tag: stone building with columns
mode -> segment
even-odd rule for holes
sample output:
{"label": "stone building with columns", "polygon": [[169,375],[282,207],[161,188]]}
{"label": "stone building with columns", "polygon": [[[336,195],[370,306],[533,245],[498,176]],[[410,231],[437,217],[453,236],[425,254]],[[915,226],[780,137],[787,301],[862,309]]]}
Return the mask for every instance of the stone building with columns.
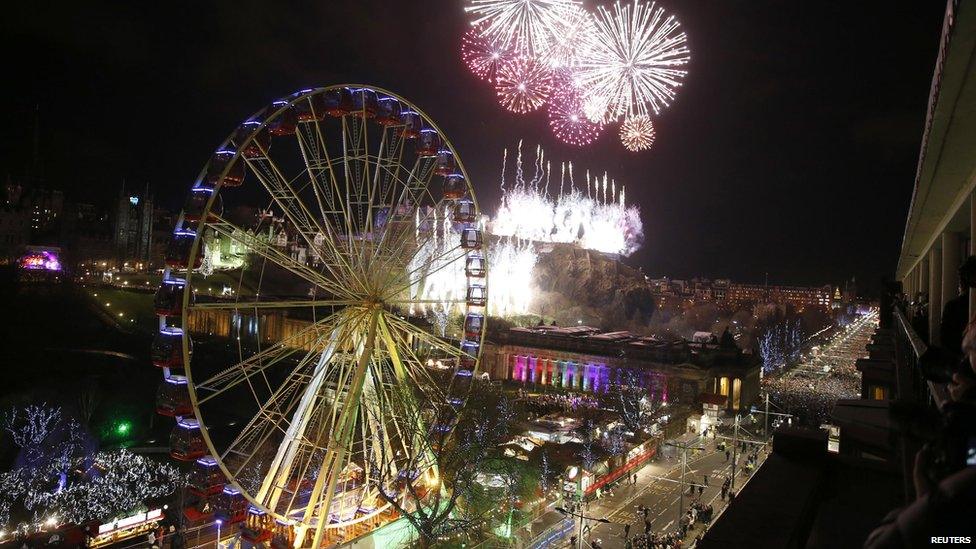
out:
{"label": "stone building with columns", "polygon": [[[958,268],[967,255],[976,255],[976,124],[976,73],[970,68],[976,46],[968,11],[961,17],[950,1],[929,98],[927,117],[921,145],[914,189],[896,272],[896,280],[901,282],[904,293],[913,298],[924,293],[928,299],[928,331],[932,343],[938,345],[941,313],[944,304],[958,295]],[[976,312],[976,292],[970,292],[970,317]]]}
{"label": "stone building with columns", "polygon": [[759,392],[759,363],[752,355],[742,352],[733,342],[719,343],[703,343],[683,341],[666,341],[650,337],[639,337],[625,331],[605,332],[586,326],[565,327],[540,326],[527,328],[516,328],[490,333],[486,341],[482,358],[482,369],[495,379],[524,384],[535,389],[551,389],[591,393],[605,392],[618,380],[629,384],[634,380],[647,389],[649,398],[694,405],[703,393],[715,393],[728,397],[728,410],[733,411],[746,408],[757,400]]}

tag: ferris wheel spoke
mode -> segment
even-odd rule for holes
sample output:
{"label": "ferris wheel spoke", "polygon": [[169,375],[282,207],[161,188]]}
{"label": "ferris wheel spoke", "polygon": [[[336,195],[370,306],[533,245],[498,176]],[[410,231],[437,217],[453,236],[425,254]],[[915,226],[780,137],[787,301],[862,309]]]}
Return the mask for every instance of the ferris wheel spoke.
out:
{"label": "ferris wheel spoke", "polygon": [[385,127],[375,160],[373,187],[371,203],[376,204],[376,208],[387,211],[384,223],[384,229],[379,239],[380,244],[377,249],[381,248],[388,232],[390,225],[395,219],[397,214],[394,202],[398,193],[398,187],[404,183],[400,176],[400,172],[403,168],[402,162],[406,139],[399,128]]}
{"label": "ferris wheel spoke", "polygon": [[420,305],[431,304],[462,305],[466,304],[466,300],[461,298],[428,299],[416,298],[405,298],[401,299],[392,299],[384,302],[393,305],[411,305],[415,304]]}
{"label": "ferris wheel spoke", "polygon": [[363,202],[361,197],[363,181],[363,166],[366,152],[362,150],[362,120],[357,116],[342,116],[342,158],[344,170],[345,205],[347,222],[350,229],[348,233],[351,239],[355,236],[363,235],[367,230],[361,218]]}
{"label": "ferris wheel spoke", "polygon": [[[292,467],[296,478],[313,478],[313,472],[321,471],[329,441],[329,436],[341,426],[342,414],[347,407],[356,406],[361,409],[356,412],[358,420],[354,421],[365,430],[365,422],[361,410],[370,400],[374,375],[378,369],[371,358],[363,384],[361,396],[357,403],[350,402],[348,391],[355,388],[348,385],[335,388],[343,390],[341,394],[336,395],[329,406],[318,406],[315,419],[310,423],[309,433],[303,441],[305,453],[300,455]],[[339,476],[343,475],[346,468],[353,464],[355,456],[362,458],[365,452],[365,446],[370,439],[364,436],[359,438],[359,445],[354,444],[352,436],[347,439],[347,450],[337,469]],[[293,492],[286,507],[294,509],[298,502],[299,492]],[[319,502],[314,507],[304,510],[315,512],[317,507],[321,521],[324,502]],[[357,501],[355,508],[360,507]],[[352,367],[346,371],[352,371]]]}
{"label": "ferris wheel spoke", "polygon": [[[337,240],[338,243],[344,241],[345,253],[351,256],[352,252],[352,245],[348,235],[353,234],[346,206],[343,202],[344,191],[337,175],[337,165],[345,166],[344,159],[336,159],[331,157],[323,129],[323,124],[316,120],[311,123],[315,130],[314,134],[316,149],[322,152],[319,161],[327,168],[328,178],[328,184],[313,186],[317,197],[321,196],[325,197],[329,208],[327,212],[329,216],[323,216],[324,220],[334,220],[337,231],[340,225],[346,229],[347,238]],[[344,257],[342,253],[333,245],[333,253],[340,257]],[[345,175],[343,171],[342,178],[345,182]]]}
{"label": "ferris wheel spoke", "polygon": [[396,193],[396,185],[399,180],[399,172],[403,158],[404,146],[406,140],[400,128],[386,127],[384,131],[384,137],[376,161],[376,165],[374,185],[379,203],[385,206],[392,206],[392,201]]}
{"label": "ferris wheel spoke", "polygon": [[273,203],[277,205],[291,222],[299,233],[308,241],[308,245],[312,246],[312,236],[318,232],[324,232],[317,219],[309,211],[293,187],[292,182],[285,178],[277,164],[268,156],[257,158],[245,158],[249,168],[268,193]]}
{"label": "ferris wheel spoke", "polygon": [[[437,233],[438,225],[437,213],[440,207],[423,208],[424,214],[421,218],[420,213],[422,209],[418,206],[410,211],[416,212],[408,219],[397,219],[389,224],[381,237],[380,244],[374,251],[374,260],[387,260],[400,259],[404,257],[404,251],[407,246],[412,246],[419,250]],[[425,235],[424,240],[419,239],[420,227],[428,225],[432,228]],[[386,241],[387,237],[394,228],[400,229],[392,239],[394,240]],[[403,196],[411,192],[404,187]],[[391,208],[395,209],[399,206]]]}
{"label": "ferris wheel spoke", "polygon": [[234,454],[242,457],[244,461],[239,461],[235,475],[240,473],[252,460],[272,435],[278,432],[285,432],[289,424],[290,413],[298,403],[302,393],[299,389],[307,382],[310,376],[303,373],[317,356],[321,354],[321,351],[308,351],[281,385],[266,399],[255,399],[260,405],[257,411],[231,443],[221,452],[221,459],[226,460]]}
{"label": "ferris wheel spoke", "polygon": [[425,363],[417,356],[407,337],[409,333],[401,330],[394,326],[383,324],[383,336],[390,352],[398,387],[406,387],[412,385],[422,393],[422,399],[431,402],[446,403],[450,388],[445,392],[441,390],[441,384],[432,378]]}
{"label": "ferris wheel spoke", "polygon": [[[333,191],[335,174],[332,169],[330,157],[320,123],[314,118],[310,121],[299,121],[296,134],[298,142],[309,176],[309,182],[312,187],[324,221],[327,213],[338,214],[335,208]],[[310,98],[305,100],[311,102]],[[314,107],[310,106],[310,110]]]}
{"label": "ferris wheel spoke", "polygon": [[304,349],[313,352],[319,348],[322,339],[339,318],[346,314],[345,309],[310,324],[255,354],[225,369],[206,379],[193,383],[198,391],[207,391],[207,395],[198,398],[198,403],[202,405],[208,401],[261,373],[282,360]]}
{"label": "ferris wheel spoke", "polygon": [[[362,339],[359,331],[366,313],[355,311],[346,315],[347,319],[334,331],[327,348],[319,360],[313,378],[302,393],[301,402],[292,415],[291,423],[284,439],[279,446],[277,455],[258,495],[265,495],[270,506],[277,505],[289,480],[302,465],[301,452],[304,446],[325,447],[321,439],[321,427],[317,436],[309,437],[310,429],[316,425],[325,426],[330,423],[329,416],[332,416],[331,424],[336,422],[337,410],[345,410],[357,402],[355,397],[356,383],[363,381],[353,374],[358,371],[356,364],[363,365],[363,360],[358,360],[354,363],[343,359],[343,353],[337,352],[355,339]],[[334,382],[328,388],[322,382],[327,373]],[[360,347],[368,347],[365,342],[359,342]],[[332,435],[332,430],[326,429]]]}
{"label": "ferris wheel spoke", "polygon": [[405,334],[409,334],[418,340],[445,354],[449,358],[459,358],[467,356],[460,348],[436,336],[418,328],[405,321],[394,316],[388,316],[389,321],[396,329],[401,331]]}
{"label": "ferris wheel spoke", "polygon": [[[406,174],[405,179],[396,174],[395,180],[403,188],[397,192],[395,188],[391,194],[390,213],[390,218],[399,221],[413,222],[416,220],[401,217],[401,207],[411,212],[418,212],[424,202],[424,192],[433,173],[435,163],[432,159],[424,157],[418,157],[411,168]],[[397,170],[405,168],[398,164]],[[435,203],[435,200],[428,203]]]}
{"label": "ferris wheel spoke", "polygon": [[249,251],[257,254],[312,284],[327,290],[334,295],[347,298],[351,297],[349,290],[305,264],[294,259],[270,243],[250,234],[232,223],[214,214],[215,221],[206,223],[208,227],[232,240],[237,241]]}
{"label": "ferris wheel spoke", "polygon": [[[408,244],[416,239],[416,231],[420,221],[419,216],[419,210],[416,210],[418,217],[411,216],[403,216],[399,211],[399,203],[403,202],[403,197],[409,195],[409,191],[405,185],[400,193],[393,192],[400,195],[400,200],[392,199],[388,209],[388,216],[377,244],[374,248],[370,262],[371,265],[378,265],[382,268],[396,268],[395,261],[403,257],[403,252]],[[410,211],[415,211],[412,207]]]}
{"label": "ferris wheel spoke", "polygon": [[[320,234],[325,236],[324,243],[332,245],[328,236],[333,233],[326,230],[315,216],[308,210],[304,202],[296,192],[292,185],[282,174],[278,166],[269,157],[252,159],[246,158],[247,164],[270,196],[271,200],[281,209],[283,214],[303,240],[310,251],[319,250],[315,237]],[[362,280],[357,277],[355,271],[347,269],[343,270],[340,265],[335,265],[323,260],[323,264],[334,279],[349,284],[356,282],[362,284]]]}
{"label": "ferris wheel spoke", "polygon": [[[313,544],[317,548],[321,543],[335,491],[336,484],[346,462],[349,443],[360,408],[360,403],[367,374],[374,352],[377,326],[381,311],[374,308],[369,314],[365,335],[358,344],[355,370],[349,381],[346,402],[327,436],[328,442],[326,452],[309,500],[318,504],[319,519],[316,528]],[[311,503],[305,508],[304,521],[309,524],[316,510]]]}
{"label": "ferris wheel spoke", "polygon": [[386,295],[397,296],[415,285],[447,268],[458,268],[463,272],[464,266],[460,263],[467,255],[467,251],[459,245],[439,253],[421,264],[407,271],[395,279],[395,283],[391,284],[392,290]]}
{"label": "ferris wheel spoke", "polygon": [[[414,225],[415,249],[419,251],[432,239],[436,238],[441,233],[437,230],[444,228],[440,225],[447,221],[453,213],[447,203],[443,200],[435,200],[430,191],[429,186],[416,179],[413,186],[405,186],[398,203],[405,201],[416,205],[411,209],[414,213],[412,221]],[[421,231],[421,227],[429,227],[429,230]],[[420,204],[428,204],[428,207],[421,208]],[[420,238],[420,233],[424,233],[424,239]],[[409,236],[409,232],[407,232],[401,236]],[[402,247],[404,242],[398,243]],[[424,212],[422,217],[420,211]]]}
{"label": "ferris wheel spoke", "polygon": [[[366,122],[365,111],[352,116],[346,116],[342,118],[343,137],[342,141],[344,166],[346,178],[346,202],[347,216],[352,230],[350,234],[350,247],[355,257],[354,264],[358,266],[358,272],[362,279],[369,280],[372,271],[365,257],[375,239],[376,227],[376,213],[374,209],[374,189],[370,178],[371,162],[369,136],[369,126]],[[386,133],[381,134],[380,148],[382,149]]]}
{"label": "ferris wheel spoke", "polygon": [[[385,252],[374,257],[374,261],[386,272],[399,272],[406,271],[419,254],[426,253],[432,243],[436,249],[438,237],[443,238],[454,237],[453,231],[441,226],[446,220],[448,214],[445,210],[445,217],[439,219],[438,215],[440,204],[431,208],[427,209],[423,217],[419,217],[419,209],[414,221],[415,229],[401,231],[397,238],[384,246]],[[420,227],[428,227],[420,238]],[[413,254],[407,253],[407,249],[413,249]],[[396,284],[400,284],[395,277],[392,282]],[[403,275],[409,279],[410,273]]]}
{"label": "ferris wheel spoke", "polygon": [[380,483],[385,480],[388,484],[391,478],[397,478],[397,474],[403,469],[397,463],[397,455],[406,458],[410,452],[409,439],[404,436],[403,422],[412,415],[411,400],[403,399],[397,384],[386,384],[376,391],[372,398],[363,400],[363,422],[364,440],[371,442],[365,449],[363,459],[367,466],[368,478],[373,481],[375,489],[380,489]]}
{"label": "ferris wheel spoke", "polygon": [[[354,318],[350,316],[333,330],[329,343],[317,361],[311,380],[305,387],[298,403],[291,415],[291,419],[283,439],[279,444],[275,457],[265,476],[257,496],[259,500],[273,508],[277,507],[280,499],[288,490],[289,483],[294,477],[295,472],[302,464],[303,447],[308,446],[308,436],[310,425],[316,424],[316,418],[328,413],[328,409],[335,406],[347,385],[349,377],[347,364],[342,359],[341,348],[346,345],[356,332],[356,328],[362,315],[356,314]],[[332,393],[332,402],[330,406],[323,406],[325,398],[330,391],[322,392],[327,376],[335,379],[335,389]],[[349,400],[348,396],[344,401],[348,404]]]}
{"label": "ferris wheel spoke", "polygon": [[192,310],[242,310],[272,308],[286,309],[291,308],[316,307],[328,307],[347,306],[359,304],[361,302],[348,300],[322,300],[311,299],[307,300],[260,301],[249,302],[247,301],[225,302],[214,302],[194,303],[187,307]]}
{"label": "ferris wheel spoke", "polygon": [[317,120],[300,125],[300,129],[296,132],[297,140],[308,174],[309,182],[316,200],[322,220],[320,224],[326,232],[322,233],[323,241],[312,248],[313,252],[320,255],[323,261],[330,261],[348,271],[352,268],[337,243],[343,240],[336,232],[332,220],[337,220],[346,216],[345,210],[337,208],[335,196],[341,196],[335,178],[335,174],[322,133],[322,129]]}

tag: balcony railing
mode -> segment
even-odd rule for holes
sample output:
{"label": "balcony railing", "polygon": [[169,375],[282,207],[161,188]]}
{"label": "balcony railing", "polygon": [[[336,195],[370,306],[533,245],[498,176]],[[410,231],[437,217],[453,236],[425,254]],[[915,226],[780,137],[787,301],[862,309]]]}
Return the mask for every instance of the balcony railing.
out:
{"label": "balcony railing", "polygon": [[902,310],[895,308],[894,317],[899,350],[896,357],[898,372],[907,376],[911,379],[911,389],[910,394],[905,394],[905,388],[899,386],[900,398],[907,398],[911,396],[918,402],[928,402],[940,409],[948,399],[948,390],[945,384],[933,382],[925,379],[919,364],[921,358],[929,352],[929,347],[916,333]]}

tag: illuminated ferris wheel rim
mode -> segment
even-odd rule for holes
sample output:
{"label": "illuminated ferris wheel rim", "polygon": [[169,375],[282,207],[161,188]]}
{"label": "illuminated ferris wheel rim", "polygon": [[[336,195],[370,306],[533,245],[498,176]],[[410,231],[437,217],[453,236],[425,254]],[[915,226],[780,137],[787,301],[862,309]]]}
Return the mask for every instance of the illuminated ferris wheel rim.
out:
{"label": "illuminated ferris wheel rim", "polygon": [[[224,167],[200,217],[195,223],[196,229],[186,262],[188,267],[183,282],[182,302],[180,306],[180,317],[183,323],[198,308],[192,304],[195,273],[204,240],[216,199],[223,189],[226,179],[237,163],[244,163],[247,174],[254,174],[256,178],[260,179],[244,152],[255,143],[259,136],[284,115],[304,101],[311,102],[312,98],[335,91],[358,93],[370,92],[376,98],[395,100],[403,109],[400,113],[410,112],[416,114],[424,131],[429,128],[439,137],[438,148],[449,151],[457,170],[462,177],[466,191],[463,198],[470,203],[476,217],[480,219],[480,209],[469,178],[462,162],[453,145],[439,127],[421,110],[403,97],[382,88],[360,84],[341,84],[325,87],[304,89],[290,96],[286,99],[273,102],[269,107],[256,112],[250,117],[222,143],[215,154],[228,154],[233,150],[233,155]],[[208,449],[228,481],[227,484],[243,495],[251,504],[275,517],[280,521],[295,524],[304,523],[308,527],[308,519],[303,521],[287,514],[280,514],[266,507],[241,486],[236,477],[226,465],[210,435],[204,414],[200,409],[201,399],[193,379],[189,328],[184,325],[180,331],[182,336],[182,354],[186,383],[199,431]],[[367,296],[362,296],[344,295],[345,299],[337,299],[329,304],[344,307],[347,312],[352,308],[372,315],[371,329],[376,330],[377,317],[385,312],[394,313],[386,310],[390,304],[385,302],[386,296],[371,293]],[[329,522],[319,528],[336,528],[361,522],[383,511],[390,504],[386,504],[381,508],[347,521]],[[350,231],[342,242],[326,238],[336,256],[343,256],[337,246],[344,242],[352,249],[352,242],[357,240],[360,235],[354,231]],[[481,329],[477,340],[476,353],[470,373],[476,372],[479,365],[484,335],[482,316]],[[364,98],[364,110],[345,113],[339,116],[345,129],[346,117],[362,117],[361,125],[365,128],[370,117],[366,115]],[[359,158],[368,166],[373,166],[372,162],[379,163],[383,151],[378,151],[376,156],[363,155]],[[482,259],[481,266],[483,270],[481,287],[484,295],[487,291],[487,262]],[[319,169],[328,170],[334,178],[338,160],[334,159],[322,165]],[[194,186],[195,190],[208,176],[209,163],[201,171]],[[433,208],[436,222],[436,209],[444,203],[456,203],[458,199],[448,200],[442,197]],[[239,309],[249,310],[255,308],[256,303],[240,303]],[[341,214],[352,218],[352,205],[346,205]],[[328,291],[336,290],[336,285],[318,284],[318,286]],[[319,131],[319,123],[328,117],[303,122],[315,125]],[[363,354],[367,367],[371,366],[373,359],[372,355]],[[249,127],[251,131],[245,137],[241,137],[240,127]],[[261,302],[262,307],[276,308],[277,302]],[[434,176],[432,172],[426,177],[425,190],[429,190],[430,181]],[[170,279],[171,269],[167,267],[164,277],[164,283]],[[178,228],[185,226],[184,212],[177,224]],[[336,230],[328,219],[324,219],[325,225],[332,231]],[[402,133],[406,129],[400,131],[399,139],[405,142],[408,138]],[[460,257],[468,257],[468,250],[462,248]],[[348,156],[344,139],[343,141],[343,157]],[[396,323],[392,317],[385,320],[389,324]],[[161,329],[166,323],[165,317],[161,317]],[[418,202],[413,205],[414,211],[422,205]],[[226,309],[237,311],[238,307],[226,307]],[[270,160],[270,153],[264,151],[265,157]],[[383,227],[384,235],[390,231],[387,227]],[[418,154],[416,161],[420,163],[422,157]],[[268,190],[266,185],[262,179],[261,186]],[[467,356],[462,353],[456,354],[459,358]],[[371,202],[367,208],[372,211],[373,206]],[[413,175],[412,171],[408,176],[408,182]],[[370,226],[370,232],[377,229]],[[324,299],[317,302],[326,304]],[[264,260],[268,261],[269,257],[265,255]],[[410,303],[410,300],[397,303]],[[347,184],[349,176],[346,172]],[[322,148],[327,148],[324,142]],[[400,152],[401,158],[403,153],[401,148]],[[290,302],[285,305],[295,305]],[[316,520],[321,523],[321,517]],[[394,128],[400,124],[393,124]],[[330,516],[326,521],[332,520]]]}

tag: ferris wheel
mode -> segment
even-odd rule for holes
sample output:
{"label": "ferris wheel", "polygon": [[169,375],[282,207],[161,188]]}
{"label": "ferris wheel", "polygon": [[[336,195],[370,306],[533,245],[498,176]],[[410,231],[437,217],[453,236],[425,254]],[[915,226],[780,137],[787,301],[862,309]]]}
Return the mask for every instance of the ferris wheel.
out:
{"label": "ferris wheel", "polygon": [[[427,432],[449,432],[478,368],[485,326],[487,265],[479,206],[460,158],[442,131],[418,107],[388,91],[357,84],[301,90],[250,116],[213,154],[191,189],[168,249],[163,280],[154,300],[160,326],[153,345],[153,360],[165,376],[157,398],[157,410],[178,420],[170,439],[174,458],[194,462],[197,493],[232,507],[224,521],[260,517],[291,529],[294,545],[317,547],[355,525],[376,524],[405,482],[420,482],[437,471]],[[430,292],[432,281],[446,281],[451,291]]]}

